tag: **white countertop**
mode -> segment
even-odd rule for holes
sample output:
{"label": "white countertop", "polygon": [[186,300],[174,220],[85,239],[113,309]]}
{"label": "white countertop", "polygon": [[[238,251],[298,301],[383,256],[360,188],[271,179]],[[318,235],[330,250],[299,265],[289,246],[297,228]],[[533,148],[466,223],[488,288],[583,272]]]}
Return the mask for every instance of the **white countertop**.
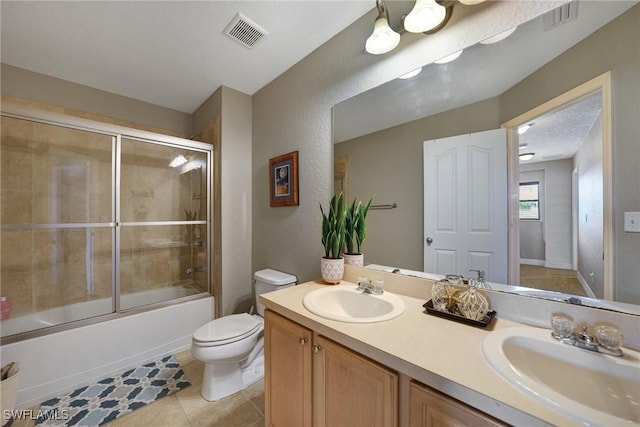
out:
{"label": "white countertop", "polygon": [[[260,296],[260,302],[270,309],[351,349],[508,423],[520,426],[551,425],[570,426],[579,424],[548,408],[505,381],[490,367],[483,357],[481,347],[484,338],[491,330],[526,325],[498,318],[486,329],[469,326],[427,314],[422,306],[427,301],[399,294],[406,306],[406,310],[400,317],[380,323],[358,324],[333,321],[314,315],[303,306],[302,299],[310,291],[327,285],[320,281],[313,281]],[[339,286],[355,284],[343,280]]]}

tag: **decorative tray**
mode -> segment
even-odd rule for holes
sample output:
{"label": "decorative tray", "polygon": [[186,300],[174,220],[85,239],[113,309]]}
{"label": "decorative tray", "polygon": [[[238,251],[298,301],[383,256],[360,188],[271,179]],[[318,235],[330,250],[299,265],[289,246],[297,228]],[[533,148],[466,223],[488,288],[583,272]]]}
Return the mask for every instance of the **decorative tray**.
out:
{"label": "decorative tray", "polygon": [[476,320],[470,319],[460,315],[448,312],[444,312],[437,310],[433,307],[433,303],[431,299],[422,305],[424,306],[428,314],[473,326],[482,328],[486,328],[492,321],[496,315],[496,311],[492,310],[487,313],[484,318],[480,320]]}

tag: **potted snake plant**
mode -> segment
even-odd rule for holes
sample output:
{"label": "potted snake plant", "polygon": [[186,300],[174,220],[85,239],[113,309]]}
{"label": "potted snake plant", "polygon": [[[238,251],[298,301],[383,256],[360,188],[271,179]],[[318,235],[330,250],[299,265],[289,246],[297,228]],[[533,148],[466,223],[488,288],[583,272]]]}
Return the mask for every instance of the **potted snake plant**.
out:
{"label": "potted snake plant", "polygon": [[354,200],[346,211],[346,220],[345,222],[346,234],[345,238],[346,250],[344,254],[345,265],[363,266],[363,255],[361,251],[361,247],[366,237],[366,217],[372,202],[372,197],[368,202],[364,204],[360,201]]}
{"label": "potted snake plant", "polygon": [[337,284],[341,281],[344,274],[344,260],[341,255],[345,240],[345,232],[346,212],[344,204],[344,194],[341,192],[331,198],[328,212],[326,215],[321,203],[320,208],[322,215],[322,242],[325,252],[325,256],[321,258],[321,272],[323,280],[327,283],[332,284]]}

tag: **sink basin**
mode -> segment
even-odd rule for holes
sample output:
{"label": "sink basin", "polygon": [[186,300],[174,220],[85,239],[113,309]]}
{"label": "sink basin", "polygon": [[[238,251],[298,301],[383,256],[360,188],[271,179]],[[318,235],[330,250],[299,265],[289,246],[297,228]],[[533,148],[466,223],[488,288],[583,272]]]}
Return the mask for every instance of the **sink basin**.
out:
{"label": "sink basin", "polygon": [[550,407],[585,425],[618,426],[640,424],[640,353],[624,348],[625,355],[621,357],[609,356],[560,343],[550,336],[550,330],[528,327],[516,327],[493,331],[484,340],[482,346],[483,355],[493,369],[508,382]]}
{"label": "sink basin", "polygon": [[303,305],[312,313],[331,320],[354,323],[372,323],[390,320],[401,315],[405,309],[405,304],[398,296],[386,291],[381,295],[366,294],[357,290],[355,285],[339,285],[312,290],[303,299]]}

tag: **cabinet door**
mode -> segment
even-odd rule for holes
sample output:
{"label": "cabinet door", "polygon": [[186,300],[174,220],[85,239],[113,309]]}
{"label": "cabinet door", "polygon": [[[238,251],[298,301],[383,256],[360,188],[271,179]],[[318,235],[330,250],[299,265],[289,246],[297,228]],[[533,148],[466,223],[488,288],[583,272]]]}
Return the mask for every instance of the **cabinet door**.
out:
{"label": "cabinet door", "polygon": [[276,427],[310,427],[312,423],[311,405],[312,401],[312,370],[311,331],[266,309],[265,317],[265,407],[266,425]]}
{"label": "cabinet door", "polygon": [[317,336],[314,348],[314,376],[315,386],[314,401],[315,427],[393,427],[398,425],[398,373],[378,364],[321,336]]}
{"label": "cabinet door", "polygon": [[477,427],[487,427],[506,426],[506,425],[481,412],[445,395],[419,383],[412,382],[410,386],[409,427],[466,427],[470,426]]}

